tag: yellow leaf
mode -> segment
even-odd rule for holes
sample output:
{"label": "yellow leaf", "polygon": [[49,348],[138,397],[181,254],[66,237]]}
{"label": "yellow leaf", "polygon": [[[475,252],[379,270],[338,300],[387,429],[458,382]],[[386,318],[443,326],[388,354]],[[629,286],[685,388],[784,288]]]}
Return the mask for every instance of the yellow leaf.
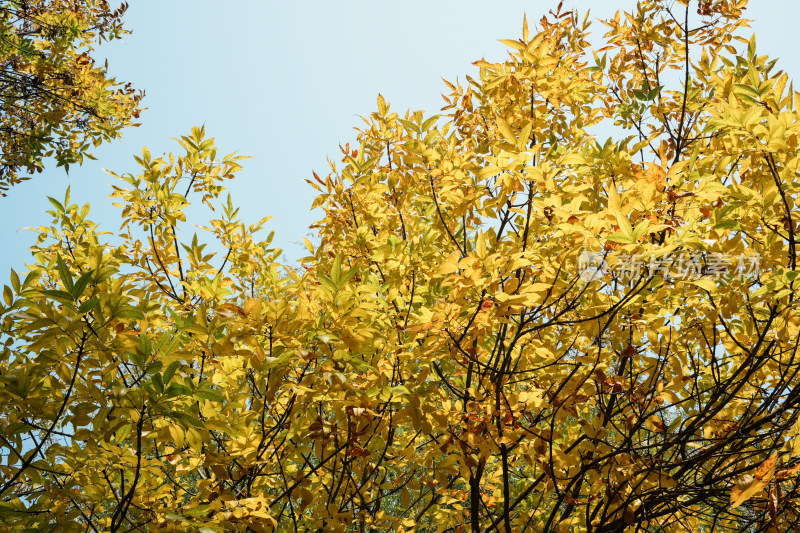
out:
{"label": "yellow leaf", "polygon": [[184,431],[180,426],[174,425],[170,425],[168,429],[172,439],[172,443],[178,448],[183,447],[185,440],[185,435]]}
{"label": "yellow leaf", "polygon": [[381,116],[386,115],[387,111],[388,111],[388,107],[383,96],[379,94],[377,99],[378,109]]}
{"label": "yellow leaf", "polygon": [[448,275],[455,272],[459,271],[459,266],[460,254],[457,252],[453,252],[448,256],[446,260],[441,263],[438,268],[437,273],[439,275]]}
{"label": "yellow leaf", "polygon": [[522,33],[523,41],[527,42],[529,39],[529,31],[527,19],[526,14],[524,14],[523,17],[523,24]]}
{"label": "yellow leaf", "polygon": [[495,165],[488,165],[482,168],[478,173],[478,178],[483,180],[492,178],[501,172],[501,169]]}
{"label": "yellow leaf", "polygon": [[500,133],[505,140],[510,143],[516,145],[517,139],[507,122],[499,116],[496,119],[497,128]]}
{"label": "yellow leaf", "polygon": [[570,152],[561,157],[559,161],[559,165],[580,165],[586,163],[585,157],[578,153]]}
{"label": "yellow leaf", "polygon": [[484,259],[487,254],[487,250],[485,238],[484,234],[482,232],[477,235],[476,241],[476,251],[478,258]]}
{"label": "yellow leaf", "polygon": [[501,39],[498,41],[507,46],[515,49],[521,51],[526,49],[526,45],[521,42],[517,40],[505,39]]}
{"label": "yellow leaf", "polygon": [[772,478],[775,472],[778,457],[778,453],[774,453],[755,470],[754,475],[742,475],[736,485],[732,488],[730,500],[732,509],[736,508],[764,489]]}
{"label": "yellow leaf", "polygon": [[528,121],[523,127],[516,142],[516,146],[518,150],[522,151],[526,149],[529,141],[533,125],[533,121]]}
{"label": "yellow leaf", "polygon": [[712,279],[707,277],[704,277],[696,280],[692,280],[689,282],[713,294],[716,291],[717,287],[715,283]]}

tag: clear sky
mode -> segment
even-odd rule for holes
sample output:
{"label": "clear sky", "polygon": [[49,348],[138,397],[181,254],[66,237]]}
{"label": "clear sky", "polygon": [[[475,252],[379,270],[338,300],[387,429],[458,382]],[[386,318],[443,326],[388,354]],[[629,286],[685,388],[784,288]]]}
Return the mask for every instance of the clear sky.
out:
{"label": "clear sky", "polygon": [[[482,57],[501,60],[506,54],[499,38],[518,38],[525,11],[531,25],[558,1],[541,1],[408,0],[401,2],[352,1],[287,1],[135,0],[126,15],[126,25],[134,34],[102,48],[112,74],[147,91],[141,127],[125,130],[122,141],[96,149],[97,160],[72,169],[69,177],[55,167],[12,189],[8,198],[0,198],[0,227],[3,249],[0,259],[0,278],[7,279],[9,267],[21,272],[36,234],[18,229],[49,223],[47,195],[62,199],[67,185],[71,185],[73,203],[92,203],[92,219],[111,232],[119,227],[118,211],[107,197],[113,179],[102,171],[104,167],[119,173],[138,171],[132,157],[146,144],[155,154],[175,149],[169,138],[187,134],[193,125],[205,124],[207,133],[216,138],[221,154],[235,151],[252,157],[229,188],[247,223],[268,215],[276,217],[267,224],[276,231],[275,244],[283,248],[289,261],[303,256],[302,237],[308,235],[307,227],[320,216],[308,210],[316,193],[305,182],[313,170],[323,176],[328,173],[327,156],[339,161],[338,144],[354,140],[353,128],[361,124],[359,117],[375,110],[377,93],[382,93],[395,111],[422,109],[433,114],[442,106],[443,78],[450,80],[477,72],[471,63]],[[800,73],[800,60],[792,43],[800,7],[796,0],[752,0],[747,16],[753,20],[760,53],[781,58],[778,66],[795,79]],[[564,7],[590,8],[595,19],[635,5],[634,0],[565,0]],[[597,22],[595,32],[602,35],[603,27]]]}

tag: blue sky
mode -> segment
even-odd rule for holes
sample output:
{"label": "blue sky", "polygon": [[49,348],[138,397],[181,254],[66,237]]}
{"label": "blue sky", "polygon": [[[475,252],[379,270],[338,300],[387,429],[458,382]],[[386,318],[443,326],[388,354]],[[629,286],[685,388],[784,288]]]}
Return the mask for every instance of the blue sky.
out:
{"label": "blue sky", "polygon": [[[92,219],[111,232],[119,227],[118,211],[107,197],[113,179],[102,171],[104,167],[121,174],[138,170],[132,157],[146,144],[155,154],[174,149],[175,143],[168,138],[187,134],[193,125],[205,124],[208,135],[215,136],[221,153],[236,152],[254,157],[245,161],[240,177],[229,188],[246,221],[254,222],[266,215],[275,217],[267,226],[276,230],[275,244],[283,248],[289,261],[303,256],[302,238],[319,215],[308,210],[316,193],[305,182],[313,170],[323,176],[328,172],[327,156],[338,161],[338,145],[353,140],[359,117],[375,110],[377,93],[381,93],[396,111],[422,109],[434,115],[442,105],[443,78],[451,80],[477,71],[470,63],[481,58],[502,59],[506,50],[496,39],[519,37],[524,12],[532,23],[558,2],[535,0],[486,2],[442,0],[392,2],[254,1],[219,2],[206,0],[132,1],[125,22],[133,34],[101,48],[113,75],[147,91],[141,127],[126,130],[122,140],[94,151],[99,160],[71,170],[69,177],[54,167],[13,189],[8,197],[0,200],[0,224],[4,253],[0,259],[0,277],[30,261],[27,249],[35,240],[34,232],[17,229],[49,223],[47,195],[62,199],[67,185],[71,185],[73,203],[92,203]],[[757,35],[759,53],[781,58],[778,65],[794,79],[800,72],[800,59],[789,44],[796,33],[797,3],[789,0],[752,0],[748,14]],[[635,1],[564,1],[564,7],[591,8],[593,18],[608,16],[618,9],[630,9]],[[603,27],[596,22],[595,33],[603,34]]]}

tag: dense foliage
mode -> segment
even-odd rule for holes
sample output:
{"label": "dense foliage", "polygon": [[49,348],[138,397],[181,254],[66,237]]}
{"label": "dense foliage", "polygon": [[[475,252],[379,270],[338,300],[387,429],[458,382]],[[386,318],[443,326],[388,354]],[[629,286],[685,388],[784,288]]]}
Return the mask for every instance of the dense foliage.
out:
{"label": "dense foliage", "polygon": [[112,10],[106,0],[75,1],[69,0],[1,0],[0,5],[0,148],[0,194],[5,195],[9,187],[26,179],[34,172],[41,172],[46,158],[53,157],[58,165],[66,168],[91,156],[90,149],[119,136],[122,128],[131,124],[139,114],[139,102],[142,96],[128,84],[123,86],[107,75],[106,68],[95,64],[94,47],[102,41],[115,39],[126,33],[122,25],[122,17],[128,4]]}
{"label": "dense foliage", "polygon": [[[557,10],[511,41],[505,62],[477,61],[478,76],[448,86],[443,117],[392,113],[383,98],[330,174],[308,181],[319,192],[317,238],[297,267],[278,265],[279,251],[257,235],[268,220],[246,225],[222,185],[240,169],[237,156],[221,157],[200,127],[180,139],[180,152],[156,158],[144,149],[138,173],[118,176],[122,227],[116,235],[102,233],[85,206],[52,199],[53,225],[40,228],[28,274],[12,276],[0,314],[4,350],[0,358],[0,520],[24,531],[429,531],[433,532],[548,531],[787,531],[798,526],[799,419],[797,278],[798,110],[800,95],[743,34],[745,1],[640,1],[636,9],[607,21],[606,47],[595,51],[587,43],[588,18]],[[190,237],[186,213],[191,202],[210,209],[203,235]]]}

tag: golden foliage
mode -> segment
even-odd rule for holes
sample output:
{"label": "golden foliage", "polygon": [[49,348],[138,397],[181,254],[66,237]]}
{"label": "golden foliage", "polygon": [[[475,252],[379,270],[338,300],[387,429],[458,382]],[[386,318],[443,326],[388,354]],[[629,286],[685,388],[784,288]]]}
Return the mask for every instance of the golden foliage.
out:
{"label": "golden foliage", "polygon": [[[145,148],[139,175],[125,174],[116,190],[123,226],[113,239],[88,219],[88,208],[53,200],[53,225],[41,228],[30,271],[23,279],[15,273],[4,293],[0,366],[0,446],[3,450],[0,518],[17,529],[73,531],[539,531],[783,531],[798,527],[799,388],[796,239],[798,95],[751,40],[742,39],[744,1],[647,2],[606,22],[608,47],[594,52],[586,40],[589,22],[557,9],[508,44],[510,55],[504,62],[477,61],[480,73],[465,86],[448,82],[444,116],[392,112],[383,98],[327,177],[309,180],[323,214],[298,268],[277,265],[280,252],[255,236],[267,220],[247,226],[222,188],[240,167],[235,156],[220,157],[201,128],[180,139],[182,153],[154,158]],[[187,207],[194,198],[216,209],[204,225],[212,239],[188,238]],[[719,264],[720,256],[758,267]]]}
{"label": "golden foliage", "polygon": [[121,129],[132,124],[139,115],[139,102],[144,94],[134,90],[130,83],[123,85],[107,75],[106,67],[97,66],[93,56],[94,48],[103,41],[116,39],[125,33],[121,19],[128,6],[124,4],[114,11],[105,0],[74,1],[62,0],[4,0],[0,5],[0,51],[2,103],[0,107],[0,195],[4,196],[11,186],[30,178],[29,174],[43,171],[44,159],[51,157],[68,171],[70,165],[82,163],[84,157],[93,158],[89,150],[102,143],[119,137]]}

